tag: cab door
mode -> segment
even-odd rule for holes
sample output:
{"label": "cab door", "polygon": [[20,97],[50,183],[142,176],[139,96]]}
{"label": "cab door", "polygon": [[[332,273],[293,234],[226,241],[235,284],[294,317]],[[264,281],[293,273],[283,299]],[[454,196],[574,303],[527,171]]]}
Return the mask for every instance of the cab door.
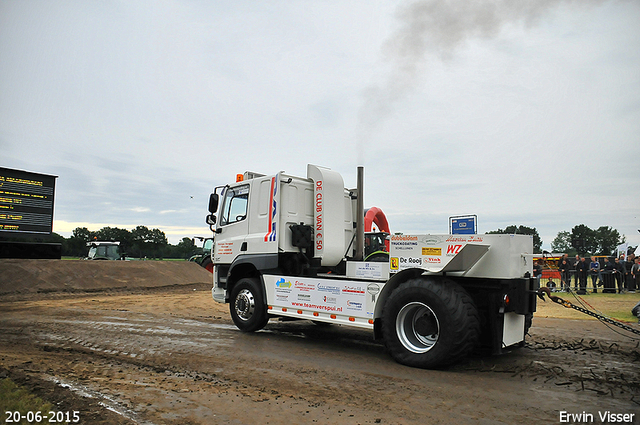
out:
{"label": "cab door", "polygon": [[247,250],[246,241],[249,226],[248,213],[249,197],[251,186],[249,182],[247,183],[226,188],[223,194],[223,202],[218,226],[216,232],[213,256],[215,264],[231,264],[237,255]]}

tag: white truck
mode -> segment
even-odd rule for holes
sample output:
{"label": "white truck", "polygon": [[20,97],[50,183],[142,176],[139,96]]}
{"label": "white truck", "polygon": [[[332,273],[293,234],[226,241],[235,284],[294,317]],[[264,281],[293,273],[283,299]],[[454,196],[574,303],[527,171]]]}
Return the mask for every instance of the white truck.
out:
{"label": "white truck", "polygon": [[235,183],[216,187],[210,197],[207,222],[215,233],[212,261],[214,266],[212,296],[215,301],[229,303],[232,319],[239,329],[249,332],[262,329],[272,317],[294,318],[371,329],[375,338],[382,338],[392,357],[401,364],[429,369],[458,361],[475,349],[484,348],[497,355],[507,348],[523,344],[536,304],[536,283],[532,275],[533,240],[529,235],[458,235],[398,234],[390,236],[389,262],[363,262],[364,217],[363,188],[364,170],[359,166],[356,189],[346,189],[340,174],[327,168],[308,164],[306,178],[279,173],[271,176],[248,172],[238,176]]}

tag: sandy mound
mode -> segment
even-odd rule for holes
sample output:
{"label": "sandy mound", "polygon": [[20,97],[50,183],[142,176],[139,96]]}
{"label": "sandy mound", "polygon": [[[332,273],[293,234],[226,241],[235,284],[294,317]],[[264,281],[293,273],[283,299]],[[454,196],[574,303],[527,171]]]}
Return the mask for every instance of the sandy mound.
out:
{"label": "sandy mound", "polygon": [[184,261],[105,261],[0,259],[0,294],[20,293],[94,291],[111,289],[146,288],[212,282],[212,275],[196,263]]}

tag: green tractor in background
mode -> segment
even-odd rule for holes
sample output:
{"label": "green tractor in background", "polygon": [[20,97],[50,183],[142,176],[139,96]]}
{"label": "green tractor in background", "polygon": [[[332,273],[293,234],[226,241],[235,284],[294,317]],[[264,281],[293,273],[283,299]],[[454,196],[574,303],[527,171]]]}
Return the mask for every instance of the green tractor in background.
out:
{"label": "green tractor in background", "polygon": [[211,237],[208,238],[195,236],[193,239],[194,245],[196,245],[196,239],[199,243],[198,252],[190,257],[188,260],[189,261],[195,262],[203,267],[210,272],[213,273],[213,264],[211,258],[211,253],[213,245],[213,238]]}

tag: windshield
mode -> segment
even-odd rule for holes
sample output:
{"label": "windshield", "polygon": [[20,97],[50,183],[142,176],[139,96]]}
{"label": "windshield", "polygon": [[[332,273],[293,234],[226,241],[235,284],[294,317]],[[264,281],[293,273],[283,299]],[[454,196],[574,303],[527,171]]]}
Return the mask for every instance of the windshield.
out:
{"label": "windshield", "polygon": [[213,244],[213,240],[212,239],[208,239],[204,241],[203,251],[206,253],[210,252],[212,248]]}
{"label": "windshield", "polygon": [[231,224],[245,219],[246,218],[248,202],[249,187],[248,185],[244,185],[227,190],[225,197],[221,221],[221,225]]}

